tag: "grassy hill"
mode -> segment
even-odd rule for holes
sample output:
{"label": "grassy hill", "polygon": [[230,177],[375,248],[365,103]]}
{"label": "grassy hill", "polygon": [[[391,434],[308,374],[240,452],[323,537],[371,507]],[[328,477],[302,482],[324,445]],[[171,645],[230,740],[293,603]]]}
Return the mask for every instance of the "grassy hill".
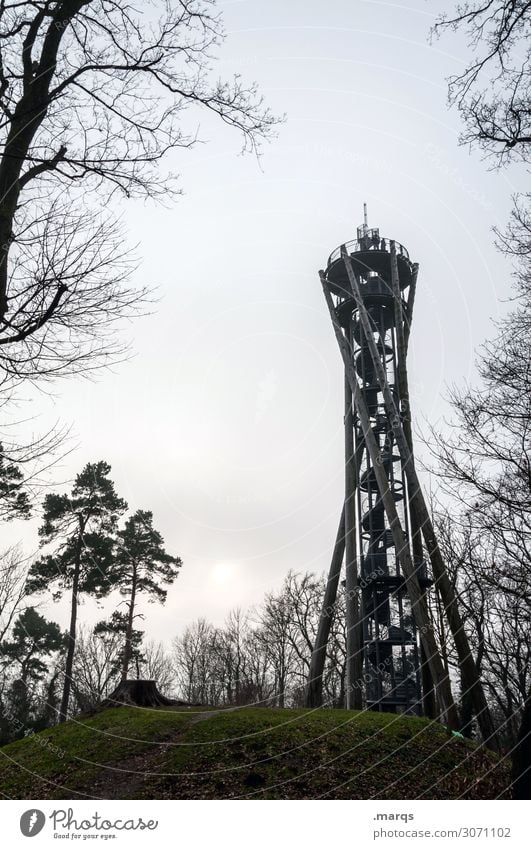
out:
{"label": "grassy hill", "polygon": [[115,708],[87,717],[78,717],[65,724],[1,748],[0,790],[4,798],[66,799],[71,798],[237,798],[313,799],[318,798],[384,799],[488,799],[508,795],[508,763],[447,732],[441,725],[422,719],[373,713],[323,710],[313,711],[253,708],[226,710]]}

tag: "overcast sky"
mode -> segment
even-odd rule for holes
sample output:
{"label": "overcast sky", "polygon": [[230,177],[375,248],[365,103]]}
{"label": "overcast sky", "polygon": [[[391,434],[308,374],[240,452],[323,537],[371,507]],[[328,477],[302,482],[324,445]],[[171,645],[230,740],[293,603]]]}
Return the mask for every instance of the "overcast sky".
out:
{"label": "overcast sky", "polygon": [[[407,4],[358,0],[238,0],[222,3],[228,35],[216,70],[223,76],[239,70],[246,79],[256,79],[271,109],[288,119],[260,161],[239,155],[239,137],[221,124],[201,123],[209,143],[174,155],[167,166],[180,172],[184,197],[165,208],[128,201],[123,207],[125,220],[143,261],[138,280],[159,286],[160,301],[154,313],[131,326],[135,358],[93,383],[72,380],[58,387],[54,398],[36,398],[32,405],[40,428],[57,417],[73,425],[76,447],[54,477],[70,479],[87,461],[108,460],[119,491],[133,508],[152,509],[169,551],[181,556],[185,564],[164,608],[145,605],[147,635],[167,641],[199,615],[221,623],[231,607],[257,604],[266,590],[277,587],[289,570],[327,570],[342,499],[342,368],[317,274],[333,248],[354,236],[366,200],[370,225],[405,245],[420,271],[409,359],[415,418],[422,428],[449,413],[443,397],[448,384],[474,378],[474,351],[491,331],[491,318],[504,311],[509,288],[508,267],[492,246],[491,226],[507,221],[515,174],[490,172],[478,154],[458,146],[459,117],[447,109],[445,78],[464,66],[466,46],[453,36],[429,45],[428,31],[443,1],[408,0]],[[36,547],[36,523],[10,527],[9,538],[22,538],[28,552]],[[46,614],[66,625],[66,604],[47,605]],[[103,615],[92,603],[81,609],[81,619],[88,622]]]}

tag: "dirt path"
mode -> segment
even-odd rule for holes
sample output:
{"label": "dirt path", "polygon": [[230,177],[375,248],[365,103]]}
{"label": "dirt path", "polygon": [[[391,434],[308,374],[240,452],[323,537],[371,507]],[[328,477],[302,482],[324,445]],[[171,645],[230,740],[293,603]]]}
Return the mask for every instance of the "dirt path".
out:
{"label": "dirt path", "polygon": [[174,743],[178,742],[191,727],[221,714],[234,711],[239,708],[226,708],[218,710],[209,710],[192,715],[185,726],[179,728],[171,738],[160,742],[159,746],[117,762],[111,767],[102,765],[100,777],[91,783],[91,789],[97,798],[118,799],[125,799],[138,798],[146,782],[152,777],[159,777],[164,775],[163,767],[167,753],[172,749]]}

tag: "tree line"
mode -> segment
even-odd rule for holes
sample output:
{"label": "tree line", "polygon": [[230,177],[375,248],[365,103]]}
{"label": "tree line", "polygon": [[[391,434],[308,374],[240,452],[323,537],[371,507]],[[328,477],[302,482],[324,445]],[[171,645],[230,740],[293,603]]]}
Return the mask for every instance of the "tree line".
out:
{"label": "tree line", "polygon": [[[120,201],[132,197],[167,201],[180,193],[179,179],[164,166],[170,151],[188,150],[202,141],[188,116],[219,121],[240,135],[243,149],[257,154],[263,141],[271,138],[280,119],[270,113],[255,82],[246,82],[238,75],[214,77],[213,61],[225,37],[222,18],[213,4],[197,0],[156,0],[144,9],[116,0],[24,0],[0,3],[0,411],[0,515],[3,521],[35,515],[46,472],[64,447],[65,429],[59,426],[27,443],[17,437],[21,389],[43,389],[60,379],[90,375],[127,358],[129,349],[123,333],[124,324],[144,311],[151,298],[151,287],[134,283],[137,257],[127,244],[120,218]],[[66,717],[71,707],[75,675],[78,605],[83,596],[103,597],[114,591],[121,593],[125,605],[97,627],[98,637],[119,647],[116,663],[122,678],[142,662],[140,629],[136,628],[138,598],[146,595],[161,602],[181,563],[166,552],[150,511],[139,510],[125,518],[127,506],[114,490],[106,462],[89,464],[76,478],[71,493],[50,493],[45,497],[40,533],[44,554],[30,567],[17,546],[0,555],[1,726],[3,739]],[[37,598],[50,590],[56,598],[66,594],[70,604],[70,624],[66,635],[28,602],[28,592]]]}
{"label": "tree line", "polygon": [[[126,518],[127,506],[115,491],[106,462],[88,464],[77,477],[70,492],[45,495],[40,535],[44,553],[29,568],[16,548],[5,553],[0,564],[0,650],[2,670],[1,702],[4,740],[65,718],[70,711],[94,709],[125,676],[155,678],[162,689],[184,700],[203,704],[301,706],[325,583],[319,575],[290,573],[281,589],[251,611],[233,611],[222,628],[200,619],[175,636],[172,646],[151,643],[135,625],[138,597],[147,596],[162,602],[181,565],[178,557],[167,554],[150,512],[140,510]],[[496,325],[493,338],[483,346],[478,355],[479,382],[472,387],[454,387],[450,399],[453,417],[444,432],[432,429],[426,441],[433,455],[432,476],[440,495],[433,505],[438,538],[456,595],[476,668],[483,684],[500,739],[509,750],[515,744],[531,688],[531,441],[531,272],[531,226],[515,211],[503,244],[514,261],[514,287],[511,307]],[[462,733],[479,737],[473,708],[436,581],[427,595],[438,647],[458,704]],[[334,608],[323,681],[324,703],[330,707],[342,707],[345,697],[345,644],[343,600],[341,594]],[[4,519],[28,516],[33,500],[20,467],[3,452],[0,456],[0,500]],[[77,624],[79,599],[86,595],[101,599],[113,591],[121,595],[124,607],[90,630]],[[70,627],[66,635],[28,604],[28,593],[47,593],[70,599]]]}
{"label": "tree line", "polygon": [[[162,535],[153,527],[153,513],[140,509],[127,517],[128,504],[116,493],[107,462],[88,463],[77,476],[70,493],[47,493],[44,499],[42,524],[39,533],[45,553],[31,564],[22,587],[17,588],[20,574],[7,568],[0,603],[0,616],[7,622],[3,630],[7,636],[0,644],[0,664],[3,673],[0,691],[0,707],[3,717],[14,716],[24,725],[17,733],[67,719],[69,713],[72,689],[76,687],[75,669],[79,606],[85,596],[101,599],[115,592],[122,598],[109,620],[96,623],[94,634],[115,646],[113,668],[122,680],[126,680],[133,665],[139,674],[143,631],[134,626],[143,615],[137,611],[142,598],[165,603],[168,587],[176,578],[182,565],[180,558],[165,551]],[[68,630],[63,634],[56,623],[49,621],[33,606],[24,606],[28,598],[48,594],[55,602],[66,595],[69,602],[70,618]],[[10,737],[8,721],[4,736]]]}
{"label": "tree line", "polygon": [[[124,246],[120,221],[113,214],[117,197],[166,198],[179,188],[161,166],[167,151],[194,146],[198,139],[183,122],[189,107],[218,119],[241,133],[245,147],[255,151],[279,121],[265,108],[255,85],[239,79],[212,81],[209,56],[223,38],[223,26],[212,5],[193,0],[171,4],[155,1],[148,26],[137,9],[115,0],[31,0],[0,4],[0,404],[5,420],[18,388],[87,373],[124,358],[127,349],[120,330],[124,321],[143,310],[150,292],[131,283],[136,260]],[[179,558],[168,554],[147,510],[127,515],[127,506],[115,491],[108,464],[99,461],[82,469],[69,493],[50,493],[44,498],[40,557],[29,565],[16,547],[0,558],[1,732],[3,740],[49,725],[73,711],[91,709],[125,674],[152,678],[185,699],[218,704],[259,703],[300,705],[324,585],[320,576],[290,574],[282,588],[249,613],[233,612],[222,629],[201,620],[177,636],[172,649],[145,641],[138,625],[138,597],[147,596],[162,601],[180,566]],[[478,357],[480,386],[452,391],[454,417],[450,433],[433,431],[428,439],[443,497],[434,507],[441,542],[467,635],[498,729],[507,745],[513,745],[523,709],[530,710],[531,386],[530,360],[531,238],[530,194],[516,195],[510,223],[495,239],[514,265],[514,304]],[[449,96],[463,116],[463,143],[475,145],[498,167],[529,162],[529,50],[525,43],[531,14],[528,3],[466,3],[439,19],[435,32],[464,29],[472,49],[470,66],[450,81]],[[27,517],[36,508],[35,467],[48,465],[50,451],[61,444],[61,433],[52,432],[29,446],[4,439],[0,449],[0,514],[3,520]],[[446,622],[444,603],[436,583],[428,597],[439,649],[456,693],[463,733],[477,734],[470,696]],[[343,616],[337,608],[325,667],[324,694],[328,706],[342,705],[345,685]],[[78,604],[84,596],[103,598],[114,591],[124,606],[91,630],[78,624]],[[38,611],[38,600],[47,593],[70,600],[70,624],[66,634]]]}

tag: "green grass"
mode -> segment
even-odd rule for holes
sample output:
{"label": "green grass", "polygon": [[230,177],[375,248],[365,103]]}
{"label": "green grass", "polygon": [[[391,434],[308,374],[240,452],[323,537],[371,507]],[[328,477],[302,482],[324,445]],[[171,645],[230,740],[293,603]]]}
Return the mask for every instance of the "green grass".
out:
{"label": "green grass", "polygon": [[88,718],[80,718],[2,748],[0,790],[6,798],[258,798],[297,799],[332,798],[379,799],[447,798],[486,799],[506,795],[509,782],[508,764],[472,743],[452,736],[441,725],[422,719],[365,712],[320,710],[316,711],[251,708],[205,712],[167,709],[115,708]]}
{"label": "green grass", "polygon": [[166,712],[127,708],[112,708],[90,717],[79,717],[64,724],[11,744],[0,749],[1,761],[0,789],[4,795],[16,798],[54,798],[54,784],[75,788],[88,787],[101,773],[102,767],[122,760],[136,754],[160,749],[159,743],[179,732],[186,722],[186,714],[175,711]]}

